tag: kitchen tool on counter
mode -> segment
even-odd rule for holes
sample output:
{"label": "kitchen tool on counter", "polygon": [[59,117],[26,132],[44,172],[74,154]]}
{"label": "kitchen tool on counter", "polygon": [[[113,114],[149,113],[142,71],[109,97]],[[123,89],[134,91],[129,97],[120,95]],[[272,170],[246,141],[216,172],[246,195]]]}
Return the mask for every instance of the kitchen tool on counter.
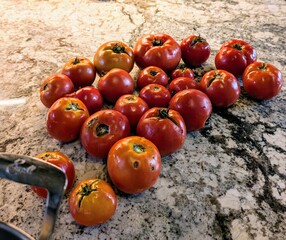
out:
{"label": "kitchen tool on counter", "polygon": [[[22,155],[6,153],[0,153],[0,178],[5,178],[9,180],[28,185],[47,188],[49,193],[46,202],[46,209],[39,238],[41,240],[51,239],[50,238],[54,229],[58,210],[67,185],[66,175],[56,166],[44,161],[31,157]],[[0,220],[0,240],[29,240],[34,239],[30,235],[13,225],[8,223],[5,223]]]}

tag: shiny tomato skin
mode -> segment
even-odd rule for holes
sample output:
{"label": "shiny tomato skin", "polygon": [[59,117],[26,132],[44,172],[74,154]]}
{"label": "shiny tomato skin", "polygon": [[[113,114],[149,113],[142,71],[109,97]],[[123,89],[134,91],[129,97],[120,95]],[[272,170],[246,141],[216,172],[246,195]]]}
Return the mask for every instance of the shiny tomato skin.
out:
{"label": "shiny tomato skin", "polygon": [[270,99],[278,95],[281,90],[284,81],[282,75],[281,71],[273,65],[268,63],[262,62],[255,62],[247,66],[244,72],[242,78],[244,88],[248,95],[258,100],[263,100]]}
{"label": "shiny tomato skin", "polygon": [[139,68],[143,69],[149,66],[156,66],[166,71],[174,70],[179,63],[181,58],[181,52],[180,45],[170,36],[166,34],[147,34],[140,37],[136,42],[134,48],[134,56],[135,62]]}
{"label": "shiny tomato skin", "polygon": [[114,68],[119,68],[129,72],[133,69],[134,63],[134,58],[133,49],[126,44],[126,43],[118,41],[108,41],[100,46],[96,51],[94,55],[94,65],[99,75],[101,75],[108,72],[109,71]]}
{"label": "shiny tomato skin", "polygon": [[137,77],[137,82],[136,80],[137,85],[137,89],[141,90],[141,89],[149,84],[153,83],[162,85],[166,87],[168,84],[168,80],[169,82],[168,76],[161,68],[154,66],[149,66],[140,71]]}
{"label": "shiny tomato skin", "polygon": [[200,66],[204,63],[206,62],[210,55],[210,51],[211,49],[209,43],[203,38],[194,34],[183,39],[180,45],[182,53],[182,58],[184,62],[185,63],[189,66],[193,66],[195,67]]}
{"label": "shiny tomato skin", "polygon": [[169,108],[178,111],[182,116],[184,120],[186,125],[187,131],[195,131],[203,128],[207,119],[210,117],[212,110],[212,105],[210,100],[206,94],[199,90],[195,89],[188,89],[179,92],[174,95],[170,101]]}
{"label": "shiny tomato skin", "polygon": [[[48,151],[40,154],[35,157],[39,159],[50,163],[58,167],[65,173],[67,180],[67,186],[65,192],[66,193],[70,191],[73,185],[75,178],[75,170],[73,162],[67,157],[64,153],[55,151]],[[48,192],[45,188],[37,187],[31,187],[32,190],[39,196],[45,198],[47,197]]]}
{"label": "shiny tomato skin", "polygon": [[131,131],[129,121],[127,117],[121,113],[115,110],[109,109],[105,109],[97,112],[93,114],[86,120],[82,126],[80,137],[82,145],[87,152],[87,153],[96,158],[103,158],[107,157],[108,152],[114,143],[122,138],[129,136]]}
{"label": "shiny tomato skin", "polygon": [[141,193],[147,190],[155,184],[160,174],[161,168],[161,157],[158,149],[152,142],[145,138],[137,136],[129,136],[118,141],[113,145],[108,154],[107,163],[108,173],[113,183],[117,188],[123,192],[130,194],[136,194]]}
{"label": "shiny tomato skin", "polygon": [[192,69],[185,66],[186,65],[182,65],[178,67],[174,70],[172,72],[170,76],[171,80],[175,79],[176,78],[183,77],[187,77],[192,79],[196,78],[194,77],[194,73]]}
{"label": "shiny tomato skin", "polygon": [[116,102],[119,97],[125,94],[131,94],[134,92],[135,88],[135,84],[133,79],[129,73],[124,70],[117,68],[113,68],[102,77],[98,80],[98,89],[106,101],[113,104]]}
{"label": "shiny tomato skin", "polygon": [[176,111],[171,109],[154,107],[145,112],[139,121],[137,126],[136,133],[139,136],[144,137],[148,139],[156,145],[160,152],[161,156],[166,156],[175,152],[182,147],[186,138],[186,126],[184,121],[181,115]]}
{"label": "shiny tomato skin", "polygon": [[200,82],[200,89],[209,97],[211,101],[213,106],[220,107],[228,107],[235,103],[239,97],[240,95],[240,85],[238,81],[234,75],[224,70],[212,70],[206,73],[205,73]]}
{"label": "shiny tomato skin", "polygon": [[50,75],[44,79],[41,83],[40,88],[40,99],[44,106],[48,108],[50,108],[55,101],[64,96],[73,92],[74,90],[74,85],[71,79],[65,75],[56,73],[51,75]]}
{"label": "shiny tomato skin", "polygon": [[136,127],[141,117],[149,108],[148,104],[140,97],[135,95],[130,94],[126,94],[126,95],[121,96],[116,102],[114,106],[114,110],[118,111],[125,115],[128,119],[132,130],[136,129]]}
{"label": "shiny tomato skin", "polygon": [[168,89],[172,97],[173,96],[178,92],[187,89],[199,89],[199,85],[193,78],[185,77],[179,77],[174,79],[173,79],[169,85]]}
{"label": "shiny tomato skin", "polygon": [[61,142],[69,142],[73,141],[77,139],[79,135],[81,127],[84,122],[89,116],[88,110],[82,101],[76,98],[68,97],[64,97],[59,99],[52,105],[47,114],[46,123],[47,130],[51,137]]}
{"label": "shiny tomato skin", "polygon": [[71,192],[68,199],[68,203],[69,211],[73,218],[79,225],[88,226],[93,226],[101,224],[109,220],[114,214],[116,210],[117,204],[117,198],[115,193],[111,186],[106,181],[98,179],[89,179],[80,181],[78,184]]}
{"label": "shiny tomato skin", "polygon": [[72,81],[76,89],[83,87],[92,85],[96,77],[96,73],[95,68],[93,64],[88,58],[81,56],[77,57],[74,57],[68,60],[64,65],[61,71],[61,73],[69,77]]}
{"label": "shiny tomato skin", "polygon": [[148,105],[150,108],[155,107],[167,107],[171,98],[170,92],[169,92],[167,88],[159,84],[149,84],[141,89],[139,93],[139,97],[143,99]]}

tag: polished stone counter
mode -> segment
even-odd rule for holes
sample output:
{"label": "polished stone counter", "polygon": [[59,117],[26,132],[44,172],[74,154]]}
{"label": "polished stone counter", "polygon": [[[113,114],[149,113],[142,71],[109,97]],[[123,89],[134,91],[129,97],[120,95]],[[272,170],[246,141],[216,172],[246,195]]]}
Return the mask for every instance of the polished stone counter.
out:
{"label": "polished stone counter", "polygon": [[[74,161],[77,177],[76,183],[84,179],[96,177],[108,180],[105,161],[97,161],[86,154],[78,141],[67,144],[60,144],[48,136],[45,126],[46,109],[39,100],[39,86],[44,77],[59,70],[68,59],[77,55],[84,55],[92,60],[95,50],[103,43],[110,40],[121,40],[133,46],[137,38],[144,33],[166,33],[172,36],[179,42],[185,37],[194,34],[199,34],[207,39],[212,48],[211,55],[205,67],[213,67],[214,56],[222,43],[232,38],[244,39],[257,49],[259,60],[271,63],[281,69],[285,80],[286,72],[286,2],[282,0],[241,0],[220,0],[210,1],[186,0],[142,1],[138,0],[90,1],[23,1],[13,0],[0,2],[0,57],[1,61],[0,86],[0,151],[34,156],[48,150],[62,151]],[[281,92],[276,98],[260,102],[250,99],[243,90],[239,102],[227,109],[215,109],[204,130],[189,133],[182,149],[170,156],[163,158],[162,174],[154,187],[142,194],[134,196],[128,196],[118,192],[118,206],[115,214],[110,221],[95,227],[84,227],[77,225],[68,212],[66,195],[62,202],[53,239],[150,239],[159,240],[163,239],[210,240],[214,239],[259,240],[281,240],[286,238],[286,86],[285,82]],[[34,195],[28,187],[0,179],[0,220],[12,223],[23,229],[35,237],[39,234],[45,201]],[[131,74],[135,77],[139,69],[135,67]]]}

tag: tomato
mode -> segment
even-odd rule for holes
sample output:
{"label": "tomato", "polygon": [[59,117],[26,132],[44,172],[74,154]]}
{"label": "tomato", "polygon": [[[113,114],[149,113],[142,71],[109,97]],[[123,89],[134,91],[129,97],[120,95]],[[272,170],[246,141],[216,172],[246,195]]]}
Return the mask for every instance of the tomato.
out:
{"label": "tomato", "polygon": [[202,78],[200,82],[200,87],[203,92],[207,94],[207,95],[210,99],[213,105],[213,106],[220,107],[227,107],[231,105],[236,102],[240,95],[240,86],[238,81],[234,75],[224,70],[212,70],[208,72],[202,77]]}
{"label": "tomato", "polygon": [[139,90],[146,86],[147,85],[153,83],[162,85],[166,87],[168,84],[168,76],[161,68],[154,66],[149,66],[140,71],[137,78],[137,87]]}
{"label": "tomato", "polygon": [[263,62],[254,62],[247,67],[244,72],[242,77],[243,83],[244,88],[248,95],[256,99],[261,100],[269,99],[279,94],[283,84],[283,80],[281,71],[271,64]]}
{"label": "tomato", "polygon": [[143,99],[138,96],[136,96],[131,94],[127,94],[122,96],[116,101],[114,108],[114,110],[118,111],[125,115],[128,119],[131,127],[131,129],[135,130],[139,120],[144,113],[149,109],[148,105]]}
{"label": "tomato", "polygon": [[199,89],[199,85],[193,78],[185,77],[180,77],[173,79],[169,85],[169,87],[168,89],[171,95],[172,96],[176,94],[178,92],[187,89]]}
{"label": "tomato", "polygon": [[97,50],[94,55],[94,64],[97,72],[101,75],[109,71],[114,68],[119,68],[129,72],[133,69],[134,63],[134,58],[133,49],[126,44],[122,42],[118,41],[110,41],[101,45]]}
{"label": "tomato", "polygon": [[225,70],[231,73],[236,77],[241,76],[246,67],[257,59],[257,54],[255,48],[246,42],[242,40],[235,39],[226,42],[223,44],[218,52],[215,57],[215,64],[217,69],[220,69]]}
{"label": "tomato", "polygon": [[206,39],[201,37],[201,36],[192,35],[183,39],[180,45],[182,54],[182,59],[187,65],[196,67],[201,65],[206,62],[210,55],[210,46]]}
{"label": "tomato", "polygon": [[55,101],[64,96],[67,94],[72,93],[74,90],[74,85],[70,78],[65,75],[55,73],[45,78],[42,82],[40,88],[40,99],[44,106],[45,106],[49,109]]}
{"label": "tomato", "polygon": [[77,98],[81,100],[84,103],[88,110],[90,115],[98,111],[102,108],[104,103],[103,98],[101,94],[98,89],[93,86],[87,86],[82,88],[71,94],[70,94],[66,96]]}
{"label": "tomato", "polygon": [[71,192],[68,199],[68,205],[70,213],[75,221],[79,224],[85,226],[92,226],[96,225],[101,224],[109,220],[114,214],[116,210],[117,204],[117,198],[115,193],[111,186],[107,182],[103,180],[97,179],[88,179],[80,182]]}
{"label": "tomato", "polygon": [[177,111],[171,109],[154,107],[145,112],[139,121],[137,127],[136,132],[138,136],[145,137],[156,145],[160,152],[161,156],[165,156],[173,153],[182,147],[186,138],[186,126],[182,117]]}
{"label": "tomato", "polygon": [[182,116],[184,120],[186,125],[187,131],[193,131],[198,130],[204,127],[206,120],[210,117],[212,110],[212,105],[210,100],[206,94],[199,90],[195,89],[189,89],[178,92],[174,95],[170,101],[169,108],[178,111]]}
{"label": "tomato", "polygon": [[96,72],[93,64],[88,58],[80,56],[81,57],[74,57],[68,60],[63,67],[61,71],[61,73],[67,76],[71,79],[73,83],[76,88],[88,86],[92,85],[94,81],[96,76]]}
{"label": "tomato", "polygon": [[170,36],[166,34],[147,34],[140,37],[136,42],[134,48],[134,56],[135,62],[139,68],[143,69],[149,66],[156,66],[166,71],[172,70],[176,68],[180,61],[181,57],[181,52],[180,45]]}
{"label": "tomato", "polygon": [[102,77],[99,79],[98,84],[98,89],[102,95],[105,100],[109,102],[114,104],[120,96],[121,96],[125,94],[131,94],[134,92],[135,88],[135,84],[133,79],[129,73],[124,70],[118,68],[114,68],[107,73]]}
{"label": "tomato", "polygon": [[155,184],[160,174],[161,168],[161,157],[158,148],[149,140],[145,138],[137,136],[130,136],[120,140],[113,145],[108,154],[107,165],[108,173],[113,183],[117,188],[126,193],[130,194],[134,194],[141,193],[147,190]]}
{"label": "tomato", "polygon": [[[66,193],[72,188],[75,178],[75,170],[73,162],[63,153],[61,152],[54,152],[48,151],[40,154],[35,157],[37,158],[46,161],[58,167],[65,173],[67,180],[67,186],[65,192]],[[48,192],[45,188],[37,187],[31,187],[31,188],[37,195],[41,197],[46,198],[48,194]]]}
{"label": "tomato", "polygon": [[97,112],[92,115],[86,120],[82,126],[80,138],[83,146],[86,151],[92,156],[98,158],[105,158],[113,144],[120,139],[126,137],[130,135],[130,124],[126,116],[119,112],[115,110],[104,109]]}
{"label": "tomato", "polygon": [[167,88],[159,84],[149,84],[141,89],[139,93],[139,97],[140,97],[147,103],[150,108],[153,107],[167,107],[171,98],[170,92],[169,92]]}
{"label": "tomato", "polygon": [[179,64],[177,68],[174,70],[172,72],[170,76],[170,77],[172,80],[179,77],[186,77],[194,79],[194,73],[192,69],[187,67],[185,64]]}
{"label": "tomato", "polygon": [[79,135],[81,127],[84,122],[89,116],[88,110],[82,101],[76,98],[64,97],[59,99],[52,105],[47,114],[46,125],[48,133],[54,138],[59,141],[64,142],[69,142],[77,139]]}

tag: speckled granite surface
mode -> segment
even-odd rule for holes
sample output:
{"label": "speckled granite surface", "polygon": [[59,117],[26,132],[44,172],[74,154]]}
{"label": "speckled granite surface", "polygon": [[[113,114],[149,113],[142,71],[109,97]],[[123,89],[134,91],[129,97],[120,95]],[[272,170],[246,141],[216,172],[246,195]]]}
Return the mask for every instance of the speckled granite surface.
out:
{"label": "speckled granite surface", "polygon": [[[105,162],[92,160],[77,142],[62,145],[48,136],[45,127],[45,117],[47,110],[39,100],[39,85],[44,77],[56,71],[72,56],[83,55],[91,59],[97,47],[108,40],[120,40],[132,45],[141,34],[163,32],[171,35],[178,41],[191,34],[200,34],[206,38],[212,47],[211,56],[207,65],[212,66],[215,53],[223,42],[231,38],[245,39],[257,48],[259,60],[270,62],[282,70],[285,80],[286,72],[286,2],[282,0],[252,0],[200,1],[196,0],[156,1],[127,0],[107,1],[30,1],[0,1],[0,56],[1,60],[0,83],[0,151],[24,154],[34,156],[46,150],[59,150],[71,157],[75,164],[77,176],[77,181],[92,177],[107,178]],[[53,239],[174,239],[209,240],[213,239],[260,240],[279,240],[286,239],[286,120],[286,88],[284,83],[281,94],[272,100],[261,102],[250,100],[243,91],[238,103],[226,110],[215,110],[204,130],[189,134],[183,148],[176,153],[163,159],[163,167],[159,181],[149,191],[137,196],[127,196],[119,193],[117,211],[110,221],[97,227],[80,227],[72,219],[68,212],[66,196],[62,203]],[[0,219],[15,224],[37,238],[41,226],[44,201],[36,196],[27,187],[0,179]],[[3,100],[13,99],[19,104],[5,105]],[[132,73],[134,77],[139,70],[135,68]]]}

